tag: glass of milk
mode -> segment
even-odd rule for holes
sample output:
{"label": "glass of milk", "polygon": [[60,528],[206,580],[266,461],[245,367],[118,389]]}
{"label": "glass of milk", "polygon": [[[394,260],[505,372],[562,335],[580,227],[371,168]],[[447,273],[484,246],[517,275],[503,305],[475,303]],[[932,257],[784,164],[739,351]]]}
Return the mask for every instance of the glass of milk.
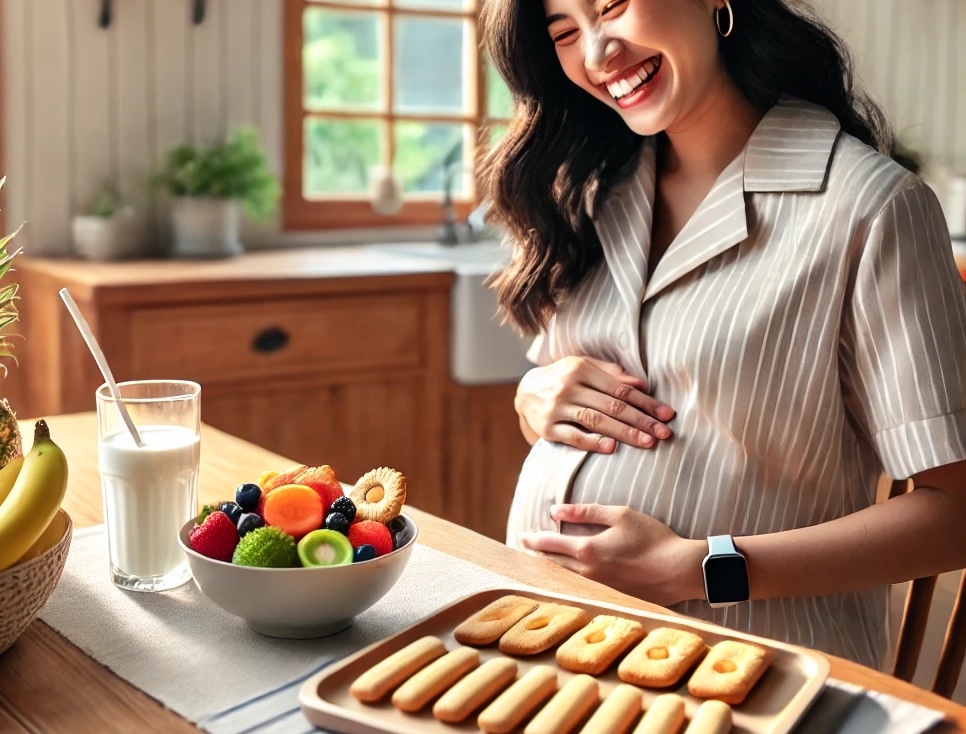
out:
{"label": "glass of milk", "polygon": [[121,416],[117,403],[106,384],[96,391],[99,436],[98,456],[112,580],[120,588],[138,591],[161,591],[179,586],[192,578],[185,557],[178,544],[180,527],[197,512],[197,484],[200,460],[200,385],[190,381],[146,380],[118,383],[119,394],[141,436],[142,446],[137,447]]}

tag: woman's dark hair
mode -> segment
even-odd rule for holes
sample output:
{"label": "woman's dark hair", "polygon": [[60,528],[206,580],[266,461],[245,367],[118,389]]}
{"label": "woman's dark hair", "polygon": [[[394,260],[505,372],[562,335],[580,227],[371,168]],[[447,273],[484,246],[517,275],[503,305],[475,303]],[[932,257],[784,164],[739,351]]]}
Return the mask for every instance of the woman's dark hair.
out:
{"label": "woman's dark hair", "polygon": [[[510,130],[478,167],[483,194],[490,202],[489,219],[505,227],[515,243],[513,262],[493,280],[504,316],[522,331],[533,333],[545,324],[560,302],[602,258],[602,249],[591,219],[612,187],[633,172],[644,139],[631,131],[614,110],[593,101],[564,75],[547,30],[543,4],[534,0],[486,0],[481,18],[487,52],[513,94],[515,105]],[[736,30],[727,38],[719,38],[719,48],[727,72],[747,99],[759,109],[770,109],[786,94],[826,107],[838,118],[844,131],[889,155],[894,142],[883,112],[853,84],[852,60],[843,42],[805,6],[794,0],[731,0]]]}

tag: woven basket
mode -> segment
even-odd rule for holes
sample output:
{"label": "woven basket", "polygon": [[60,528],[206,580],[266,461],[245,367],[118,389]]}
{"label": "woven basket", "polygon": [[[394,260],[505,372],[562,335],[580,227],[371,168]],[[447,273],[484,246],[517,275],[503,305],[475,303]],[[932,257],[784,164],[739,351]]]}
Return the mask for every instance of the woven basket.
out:
{"label": "woven basket", "polygon": [[56,586],[63,570],[68,552],[72,535],[72,523],[70,517],[61,509],[66,521],[66,531],[58,543],[41,555],[24,563],[16,565],[0,573],[0,655],[10,648],[18,638],[37,616]]}

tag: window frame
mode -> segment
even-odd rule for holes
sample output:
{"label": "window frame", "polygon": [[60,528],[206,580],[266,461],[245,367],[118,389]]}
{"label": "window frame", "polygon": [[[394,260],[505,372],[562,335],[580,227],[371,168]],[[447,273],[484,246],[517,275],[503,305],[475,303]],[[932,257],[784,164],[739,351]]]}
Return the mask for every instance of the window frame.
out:
{"label": "window frame", "polygon": [[[487,98],[485,57],[479,43],[480,29],[478,9],[455,11],[395,7],[393,0],[377,5],[336,0],[285,0],[283,32],[283,163],[282,226],[284,230],[319,230],[440,224],[443,220],[442,198],[406,201],[400,213],[385,217],[374,212],[367,197],[347,198],[309,199],[304,196],[304,125],[308,118],[381,119],[391,124],[395,120],[460,123],[476,127],[476,156],[481,155],[486,146],[484,120],[489,124],[507,125],[506,118],[487,118],[485,114]],[[385,13],[387,24],[385,72],[389,81],[389,108],[381,112],[318,112],[304,109],[303,48],[303,13],[309,7],[366,12]],[[458,19],[470,22],[471,44],[478,49],[472,73],[467,82],[475,88],[475,108],[470,115],[398,114],[392,111],[393,20],[396,15]],[[458,217],[465,218],[475,205],[475,194],[473,199],[454,197],[453,204]],[[387,144],[388,159],[393,160],[395,137],[389,134]]]}

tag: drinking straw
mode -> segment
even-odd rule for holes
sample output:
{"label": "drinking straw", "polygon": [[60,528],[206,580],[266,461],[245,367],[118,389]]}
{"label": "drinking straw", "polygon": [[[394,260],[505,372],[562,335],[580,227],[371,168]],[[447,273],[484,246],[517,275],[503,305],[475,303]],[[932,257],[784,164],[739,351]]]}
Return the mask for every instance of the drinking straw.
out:
{"label": "drinking straw", "polygon": [[59,293],[89,349],[109,388],[110,392],[118,407],[122,418],[128,429],[137,447],[140,448],[144,445],[121,397],[115,380],[105,357],[87,322],[67,288],[62,288]]}

